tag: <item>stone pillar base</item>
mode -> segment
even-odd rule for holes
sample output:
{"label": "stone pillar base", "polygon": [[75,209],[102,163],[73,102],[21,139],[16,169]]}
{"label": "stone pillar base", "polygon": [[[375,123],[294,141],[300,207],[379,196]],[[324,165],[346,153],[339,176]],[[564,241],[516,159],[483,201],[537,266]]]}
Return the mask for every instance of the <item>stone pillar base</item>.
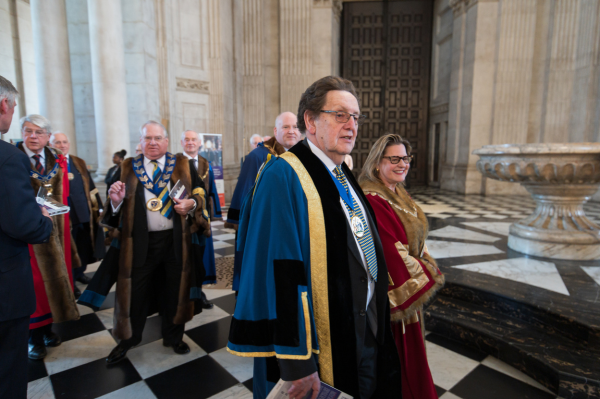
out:
{"label": "stone pillar base", "polygon": [[596,260],[600,259],[600,243],[596,244],[575,244],[548,242],[533,240],[515,236],[511,234],[508,239],[508,247],[516,251],[529,255],[547,258],[570,260]]}

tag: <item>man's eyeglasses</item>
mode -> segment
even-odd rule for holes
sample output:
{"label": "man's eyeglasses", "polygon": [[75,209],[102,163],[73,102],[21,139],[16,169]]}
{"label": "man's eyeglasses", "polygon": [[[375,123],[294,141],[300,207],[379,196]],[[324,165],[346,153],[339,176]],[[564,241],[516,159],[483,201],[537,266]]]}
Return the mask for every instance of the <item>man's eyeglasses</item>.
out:
{"label": "man's eyeglasses", "polygon": [[163,141],[164,139],[165,138],[161,136],[153,137],[144,136],[144,140],[146,143],[150,143],[153,139],[156,143],[159,143]]}
{"label": "man's eyeglasses", "polygon": [[411,156],[407,156],[401,157],[397,156],[381,157],[384,158],[389,159],[390,163],[393,164],[398,164],[400,161],[401,159],[405,164],[409,164],[412,160],[413,158],[412,154]]}
{"label": "man's eyeglasses", "polygon": [[24,134],[27,138],[28,137],[35,135],[39,137],[40,136],[42,136],[48,134],[46,130],[32,130],[26,129],[25,131],[24,129]]}
{"label": "man's eyeglasses", "polygon": [[325,113],[329,113],[334,114],[335,118],[338,123],[346,123],[349,121],[350,117],[353,117],[356,124],[358,125],[363,123],[366,118],[366,116],[365,115],[353,114],[346,112],[342,111],[322,110],[319,112]]}

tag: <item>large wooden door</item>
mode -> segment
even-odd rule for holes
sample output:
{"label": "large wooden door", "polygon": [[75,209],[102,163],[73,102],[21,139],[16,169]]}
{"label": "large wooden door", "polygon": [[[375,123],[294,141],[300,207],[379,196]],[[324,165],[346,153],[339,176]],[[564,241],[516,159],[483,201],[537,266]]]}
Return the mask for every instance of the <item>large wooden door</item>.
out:
{"label": "large wooden door", "polygon": [[359,94],[361,110],[368,118],[359,128],[357,141],[352,153],[356,174],[360,171],[374,142],[385,133],[398,133],[410,141],[414,158],[409,176],[410,183],[414,185],[427,184],[427,122],[429,103],[429,89],[432,17],[432,1],[404,1],[360,2],[344,3],[343,14],[342,58],[342,75],[353,82]]}

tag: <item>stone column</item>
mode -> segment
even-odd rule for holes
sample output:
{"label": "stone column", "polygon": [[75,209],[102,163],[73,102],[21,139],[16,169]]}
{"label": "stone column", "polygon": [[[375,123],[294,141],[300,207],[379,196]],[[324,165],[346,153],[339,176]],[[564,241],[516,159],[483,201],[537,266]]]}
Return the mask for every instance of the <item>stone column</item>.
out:
{"label": "stone column", "polygon": [[124,59],[124,51],[121,0],[88,0],[88,11],[92,68],[95,116],[98,156],[98,166],[97,175],[99,180],[104,178],[105,174],[112,164],[111,159],[114,152],[126,149],[131,154],[129,143],[129,129]]}
{"label": "stone column", "polygon": [[61,131],[67,135],[71,143],[71,154],[77,154],[71,74],[68,39],[65,0],[31,0],[31,9],[35,58],[40,107],[40,113],[49,119],[54,131]]}

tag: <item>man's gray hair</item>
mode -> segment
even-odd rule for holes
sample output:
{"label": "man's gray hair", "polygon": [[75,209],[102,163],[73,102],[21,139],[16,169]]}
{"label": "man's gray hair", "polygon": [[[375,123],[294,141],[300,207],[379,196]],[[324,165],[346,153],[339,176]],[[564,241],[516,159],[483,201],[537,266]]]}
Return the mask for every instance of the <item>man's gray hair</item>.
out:
{"label": "man's gray hair", "polygon": [[12,108],[15,104],[15,100],[19,93],[12,83],[4,77],[0,76],[0,101],[5,98],[7,99],[8,106]]}
{"label": "man's gray hair", "polygon": [[34,114],[30,114],[20,119],[20,126],[22,131],[26,122],[32,123],[42,129],[45,129],[48,134],[52,133],[51,128],[50,121],[42,115]]}
{"label": "man's gray hair", "polygon": [[58,131],[57,132],[53,132],[50,138],[50,143],[53,144],[54,144],[56,139],[55,136],[58,134],[62,134],[66,136],[67,142],[70,142],[69,138],[65,133]]}
{"label": "man's gray hair", "polygon": [[196,133],[198,141],[199,139],[200,141],[200,135],[199,133],[194,131],[194,130],[189,129],[184,131],[181,134],[181,140],[183,141],[185,138],[185,133],[187,132],[191,132],[189,131]]}
{"label": "man's gray hair", "polygon": [[254,134],[250,137],[249,141],[251,146],[253,144],[253,140],[256,136],[257,137],[262,141],[262,136],[261,136],[258,134]]}
{"label": "man's gray hair", "polygon": [[161,127],[163,131],[165,137],[168,137],[168,133],[166,128],[162,123],[152,120],[148,120],[142,125],[141,126],[139,132],[140,134],[140,138],[145,136],[145,132],[144,131],[147,125],[156,125]]}

